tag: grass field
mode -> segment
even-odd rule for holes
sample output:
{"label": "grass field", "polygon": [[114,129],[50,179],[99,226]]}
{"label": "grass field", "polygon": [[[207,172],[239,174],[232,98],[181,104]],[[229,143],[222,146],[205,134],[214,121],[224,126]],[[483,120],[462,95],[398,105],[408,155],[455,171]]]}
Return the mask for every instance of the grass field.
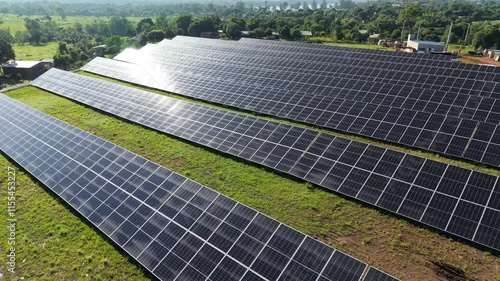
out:
{"label": "grass field", "polygon": [[[6,94],[27,104],[133,151],[212,188],[232,198],[250,206],[404,280],[446,280],[437,276],[429,265],[430,261],[441,261],[464,270],[470,278],[478,280],[500,280],[500,259],[489,253],[395,217],[303,182],[283,176],[218,153],[115,118],[57,96],[32,87],[27,87]],[[110,243],[46,190],[27,176],[21,175],[18,179],[19,187],[18,218],[19,222],[18,271],[13,279],[58,280],[74,279],[91,280],[143,280],[147,278],[138,268],[112,247]],[[10,162],[0,155],[0,168],[5,171]],[[7,276],[3,254],[0,258],[0,273]],[[5,206],[5,187],[0,194],[0,206]],[[0,184],[5,185],[7,173],[1,173]],[[6,229],[0,228],[0,237],[5,237]]]}
{"label": "grass field", "polygon": [[[24,23],[24,18],[40,18],[40,16],[20,16],[12,14],[0,14],[0,18],[3,22],[0,28],[4,29],[9,28],[12,34],[14,34],[18,31],[22,31],[26,30]],[[59,16],[52,16],[52,20],[58,24],[63,27],[71,25],[77,22],[81,23],[83,25],[90,23],[94,21],[103,20],[105,21],[109,19],[109,17],[82,16],[67,16],[66,20],[62,20]],[[126,17],[134,24],[140,21],[141,17]]]}
{"label": "grass field", "polygon": [[311,37],[307,40],[316,41],[318,40],[323,41],[324,46],[325,45],[337,46],[344,47],[361,48],[365,49],[384,50],[393,51],[393,48],[388,48],[379,46],[376,44],[362,44],[342,43],[337,43],[333,42],[331,37]]}
{"label": "grass field", "polygon": [[33,60],[37,61],[43,58],[53,58],[57,52],[58,46],[58,42],[49,42],[51,43],[36,45],[31,45],[27,44],[23,45],[13,45],[13,48],[16,55],[16,60]]}

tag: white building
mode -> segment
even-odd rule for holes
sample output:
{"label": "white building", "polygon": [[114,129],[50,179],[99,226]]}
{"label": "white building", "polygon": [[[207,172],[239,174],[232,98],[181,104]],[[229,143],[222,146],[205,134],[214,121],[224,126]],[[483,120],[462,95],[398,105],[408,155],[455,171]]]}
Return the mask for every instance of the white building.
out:
{"label": "white building", "polygon": [[443,43],[430,41],[416,40],[413,39],[413,35],[411,34],[408,36],[407,47],[410,47],[414,49],[418,52],[428,53],[433,52],[442,52],[445,50],[445,46]]}

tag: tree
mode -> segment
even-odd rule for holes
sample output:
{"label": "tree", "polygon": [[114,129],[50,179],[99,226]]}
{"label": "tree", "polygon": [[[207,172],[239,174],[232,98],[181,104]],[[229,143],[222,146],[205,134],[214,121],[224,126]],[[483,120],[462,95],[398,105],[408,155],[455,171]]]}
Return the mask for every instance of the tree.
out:
{"label": "tree", "polygon": [[225,31],[226,35],[231,39],[239,39],[241,36],[241,28],[237,23],[233,22],[229,22],[226,26]]}
{"label": "tree", "polygon": [[377,19],[372,22],[373,32],[380,33],[391,33],[395,28],[396,30],[397,26],[395,19],[386,15],[380,15]]}
{"label": "tree", "polygon": [[58,50],[60,54],[68,54],[69,52],[67,46],[65,42],[59,42]]}
{"label": "tree", "polygon": [[397,29],[393,30],[393,31],[391,35],[391,37],[399,40],[401,37],[401,30]]}
{"label": "tree", "polygon": [[127,36],[131,33],[132,27],[130,22],[124,17],[120,17],[114,16],[112,17],[111,17],[108,24],[109,24],[109,28],[111,35],[115,35],[122,36],[122,37]]}
{"label": "tree", "polygon": [[0,29],[0,40],[3,40],[11,44],[14,43],[14,38],[10,32],[10,29]]}
{"label": "tree", "polygon": [[111,54],[117,53],[122,49],[124,42],[123,38],[117,35],[114,35],[105,40],[106,45],[108,46],[107,51],[110,55]]}
{"label": "tree", "polygon": [[41,29],[40,20],[38,19],[34,19],[26,18],[24,19],[25,23],[25,26],[29,35],[27,40],[31,43],[34,43],[39,44],[41,40],[42,33]]}
{"label": "tree", "polygon": [[192,15],[188,14],[182,14],[177,16],[172,19],[172,25],[176,27],[178,29],[182,29],[183,33],[184,32],[188,31],[190,24],[191,26],[192,19]]}
{"label": "tree", "polygon": [[291,37],[295,40],[300,40],[302,38],[302,34],[299,28],[298,27],[294,28],[291,32]]}
{"label": "tree", "polygon": [[316,0],[312,0],[311,4],[311,8],[312,10],[316,10],[318,8],[318,4]]}
{"label": "tree", "polygon": [[27,31],[17,31],[14,36],[14,40],[16,44],[23,45],[26,41],[27,43],[28,39],[29,35],[28,35]]}
{"label": "tree", "polygon": [[176,35],[175,31],[170,28],[167,28],[165,31],[165,38],[172,38],[176,36]]}
{"label": "tree", "polygon": [[489,22],[486,22],[474,27],[474,31],[472,32],[473,36],[472,41],[475,48],[500,48],[500,25],[496,25]]}
{"label": "tree", "polygon": [[271,28],[267,28],[266,30],[265,28],[265,36],[271,36],[273,34],[273,30]]}
{"label": "tree", "polygon": [[258,38],[263,38],[266,34],[264,29],[262,28],[258,28],[254,30],[255,34],[255,37]]}
{"label": "tree", "polygon": [[348,9],[352,8],[357,5],[356,4],[354,1],[350,0],[340,0],[339,3],[339,8],[342,9]]}
{"label": "tree", "polygon": [[292,38],[290,28],[287,26],[289,25],[285,25],[280,31],[280,33],[283,38],[288,40]]}
{"label": "tree", "polygon": [[239,1],[235,4],[234,8],[236,12],[237,10],[238,14],[243,14],[245,12],[246,8],[246,6],[244,2],[243,1]]}
{"label": "tree", "polygon": [[202,32],[213,32],[217,31],[216,23],[215,22],[213,17],[211,16],[207,16],[203,17],[200,17],[195,19],[190,25],[188,29],[189,34],[193,35],[194,36],[200,36]]}
{"label": "tree", "polygon": [[53,58],[54,60],[54,66],[57,68],[67,70],[70,64],[70,59],[71,59],[69,55],[56,54]]}
{"label": "tree", "polygon": [[155,24],[154,24],[157,28],[165,30],[169,27],[168,20],[166,16],[164,15],[160,15],[162,16],[157,16],[155,19]]}
{"label": "tree", "polygon": [[63,7],[59,6],[55,9],[55,12],[60,16],[61,20],[65,21],[66,19],[65,11]]}
{"label": "tree", "polygon": [[148,42],[150,42],[154,43],[162,41],[165,37],[165,33],[161,30],[153,30],[147,33],[147,38]]}
{"label": "tree", "polygon": [[142,18],[137,25],[136,29],[136,33],[139,34],[143,32],[143,31],[147,32],[151,31],[154,27],[155,24],[154,24],[152,19],[150,18]]}
{"label": "tree", "polygon": [[10,60],[15,59],[15,53],[12,47],[12,45],[4,40],[0,40],[0,63],[5,63],[5,62]]}
{"label": "tree", "polygon": [[328,8],[328,4],[327,4],[326,0],[323,0],[320,5],[320,9],[327,9]]}
{"label": "tree", "polygon": [[292,9],[299,10],[301,6],[301,3],[300,2],[296,2],[296,3],[291,5],[291,7]]}
{"label": "tree", "polygon": [[419,3],[413,3],[415,4],[411,4],[404,7],[399,14],[398,20],[398,24],[403,24],[405,21],[407,25],[413,26],[423,14],[424,11],[422,5]]}

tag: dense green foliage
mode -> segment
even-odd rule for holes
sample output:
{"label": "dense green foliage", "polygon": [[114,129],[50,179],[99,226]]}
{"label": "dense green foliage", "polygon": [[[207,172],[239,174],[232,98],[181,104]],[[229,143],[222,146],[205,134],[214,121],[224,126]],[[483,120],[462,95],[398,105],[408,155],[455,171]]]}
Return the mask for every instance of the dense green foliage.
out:
{"label": "dense green foliage", "polygon": [[3,40],[0,40],[0,63],[2,63],[12,59],[15,59],[15,54],[11,44]]}

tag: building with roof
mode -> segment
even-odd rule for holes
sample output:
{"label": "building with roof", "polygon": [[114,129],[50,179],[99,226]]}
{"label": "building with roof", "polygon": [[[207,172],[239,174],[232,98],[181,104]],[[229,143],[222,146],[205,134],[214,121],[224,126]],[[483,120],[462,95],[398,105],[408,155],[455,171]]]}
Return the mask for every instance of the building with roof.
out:
{"label": "building with roof", "polygon": [[378,42],[380,38],[380,34],[372,34],[368,36],[368,41],[371,43],[376,43]]}
{"label": "building with roof", "polygon": [[409,34],[407,44],[406,46],[409,47],[413,48],[416,52],[426,53],[435,52],[444,52],[445,48],[445,46],[443,43],[430,41],[418,40],[414,40],[413,34]]}
{"label": "building with roof", "polygon": [[304,37],[311,37],[313,35],[312,32],[313,31],[301,31],[301,35]]}
{"label": "building with roof", "polygon": [[486,50],[486,56],[490,58],[494,58],[494,59],[498,56],[500,55],[500,50],[490,49],[488,50]]}
{"label": "building with roof", "polygon": [[39,61],[15,61],[2,65],[2,69],[4,74],[4,76],[12,78],[17,78],[19,73],[22,77],[22,79],[26,79],[31,80],[35,79],[53,66],[54,62],[53,59],[43,59]]}
{"label": "building with roof", "polygon": [[102,45],[96,46],[91,48],[92,52],[92,56],[95,57],[104,57],[105,53],[108,48],[108,46],[104,44]]}

